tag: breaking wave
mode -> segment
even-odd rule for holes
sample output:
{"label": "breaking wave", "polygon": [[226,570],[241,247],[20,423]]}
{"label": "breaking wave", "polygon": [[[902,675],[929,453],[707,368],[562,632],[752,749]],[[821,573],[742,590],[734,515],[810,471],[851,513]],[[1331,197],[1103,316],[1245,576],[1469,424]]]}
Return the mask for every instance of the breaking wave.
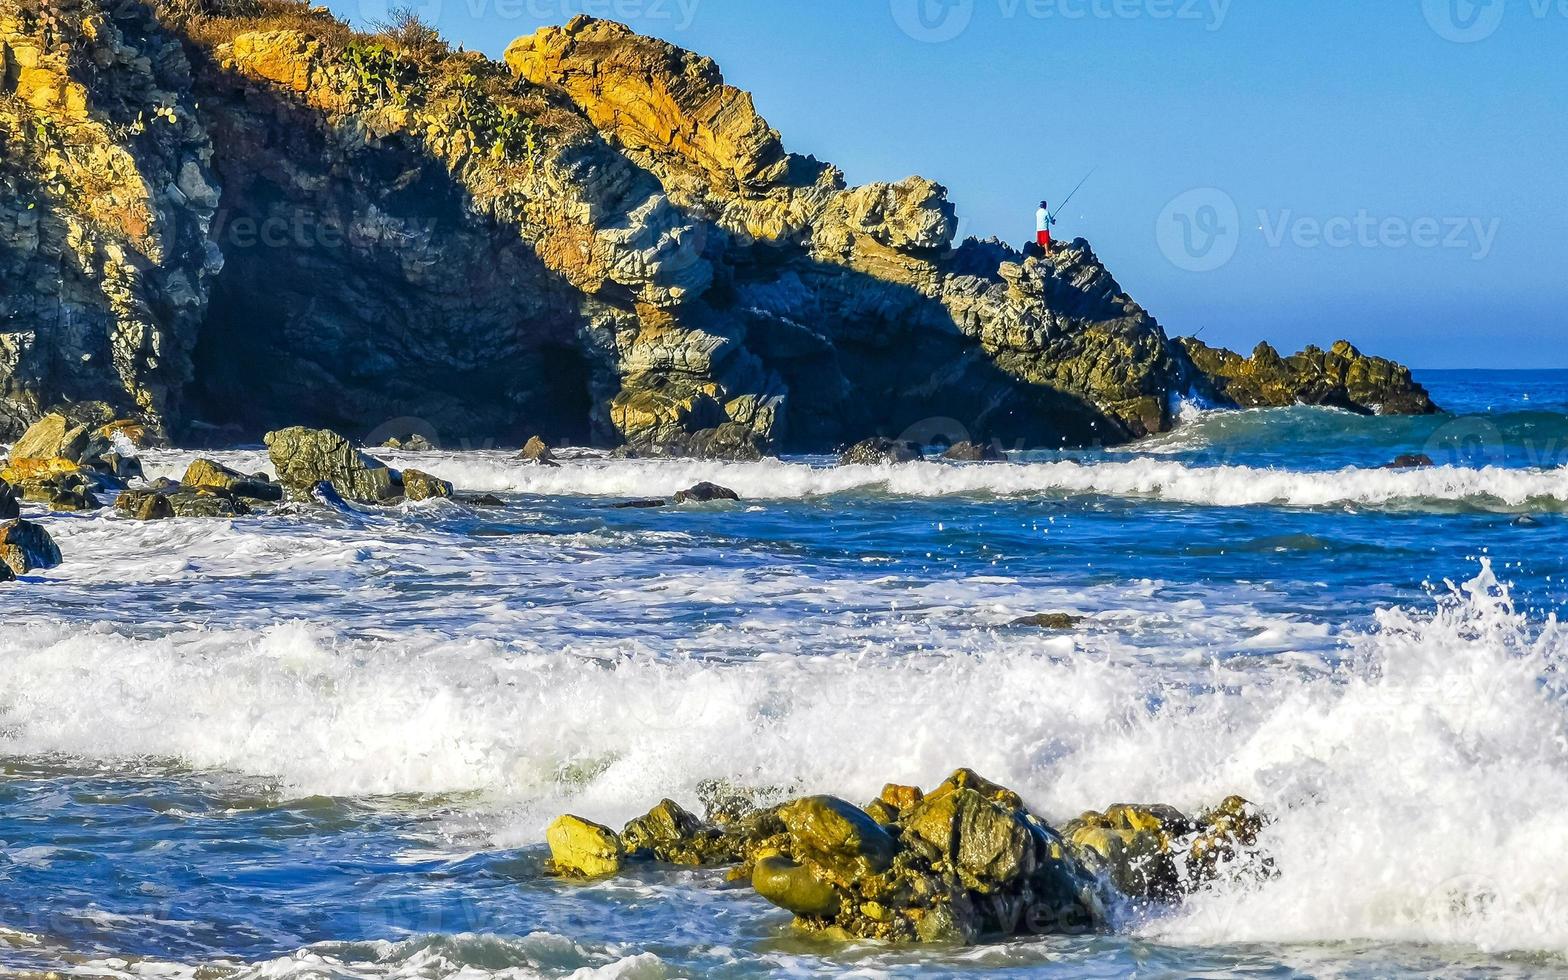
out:
{"label": "breaking wave", "polygon": [[[1557,622],[1529,623],[1487,564],[1474,579],[1439,596],[1434,610],[1387,609],[1374,630],[1350,638],[1338,662],[1295,657],[1211,661],[1173,651],[1172,670],[1155,672],[1061,644],[888,654],[760,657],[733,663],[638,655],[606,660],[430,636],[348,640],[296,623],[257,631],[204,629],[142,639],[114,632],[18,627],[0,640],[10,682],[0,696],[4,751],[104,759],[160,759],[274,779],[297,794],[473,793],[496,847],[537,846],[545,821],[566,808],[614,824],[669,794],[692,801],[699,781],[720,776],[785,792],[829,792],[869,799],[886,780],[927,783],[964,764],[1013,786],[1054,821],[1114,802],[1160,800],[1192,809],[1239,791],[1275,815],[1267,841],[1283,873],[1263,886],[1217,890],[1138,927],[1146,936],[1176,943],[1385,940],[1568,952],[1568,873],[1555,858],[1568,850],[1568,735],[1561,672],[1568,645]],[[633,957],[630,976],[658,968]]]}

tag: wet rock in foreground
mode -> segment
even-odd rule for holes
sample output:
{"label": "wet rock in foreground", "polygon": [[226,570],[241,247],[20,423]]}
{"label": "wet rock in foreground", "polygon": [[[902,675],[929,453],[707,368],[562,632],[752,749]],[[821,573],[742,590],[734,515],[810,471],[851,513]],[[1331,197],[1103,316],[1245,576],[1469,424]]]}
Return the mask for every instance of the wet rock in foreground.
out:
{"label": "wet rock in foreground", "polygon": [[1123,899],[1175,903],[1224,875],[1272,875],[1273,867],[1258,845],[1265,821],[1250,804],[1236,797],[1193,819],[1172,807],[1120,805],[1083,815],[1058,832],[1030,811],[1015,792],[961,769],[927,794],[916,787],[891,785],[865,808],[832,796],[805,797],[770,807],[735,805],[736,794],[706,794],[708,819],[700,819],[668,799],[618,832],[577,816],[562,816],[548,830],[552,871],[562,877],[597,878],[618,874],[629,862],[652,861],[689,866],[730,866],[729,881],[748,882],[764,899],[794,914],[796,928],[832,939],[920,943],[972,944],[1020,935],[1079,934],[1105,929],[1109,904]]}
{"label": "wet rock in foreground", "polygon": [[43,526],[26,520],[12,520],[0,526],[0,560],[16,575],[23,575],[33,570],[54,568],[63,561],[60,550]]}

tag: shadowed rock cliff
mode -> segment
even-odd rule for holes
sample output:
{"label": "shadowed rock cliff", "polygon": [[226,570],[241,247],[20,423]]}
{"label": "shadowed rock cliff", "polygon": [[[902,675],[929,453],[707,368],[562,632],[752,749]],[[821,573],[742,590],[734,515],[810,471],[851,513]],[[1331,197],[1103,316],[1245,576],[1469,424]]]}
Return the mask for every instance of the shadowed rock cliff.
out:
{"label": "shadowed rock cliff", "polygon": [[[954,242],[957,218],[942,186],[920,178],[850,189],[834,166],[790,154],[745,93],[726,85],[713,61],[587,16],[514,42],[503,65],[449,48],[415,25],[369,37],[292,0],[170,0],[155,15],[135,0],[0,0],[0,128],[7,134],[0,189],[0,435],[53,408],[91,400],[186,436],[214,424],[236,437],[296,423],[329,426],[372,439],[417,432],[450,443],[520,442],[528,434],[662,451],[748,456],[775,449],[826,449],[871,435],[1048,446],[1120,442],[1169,428],[1176,399],[1191,393],[1224,403],[1225,396],[1079,241],[1047,257],[1023,255],[998,242]],[[1373,399],[1382,406],[1417,405],[1407,373],[1358,374],[1402,389]],[[1257,399],[1296,397],[1307,385],[1255,386]]]}

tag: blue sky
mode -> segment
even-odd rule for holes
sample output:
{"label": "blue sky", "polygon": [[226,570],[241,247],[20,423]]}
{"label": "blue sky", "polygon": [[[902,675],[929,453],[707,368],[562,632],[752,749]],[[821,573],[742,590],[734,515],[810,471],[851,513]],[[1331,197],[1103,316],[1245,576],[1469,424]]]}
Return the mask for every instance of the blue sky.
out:
{"label": "blue sky", "polygon": [[[498,57],[512,38],[587,11],[716,58],[730,82],[749,90],[791,150],[833,161],[856,183],[921,174],[946,183],[968,234],[1027,241],[1040,198],[1061,198],[1091,169],[1095,175],[1063,214],[1059,235],[1087,237],[1126,289],[1171,331],[1245,349],[1264,339],[1288,349],[1345,338],[1418,367],[1568,367],[1568,0],[606,0],[413,0],[450,40]],[[383,15],[390,0],[328,0],[332,10],[362,24]]]}

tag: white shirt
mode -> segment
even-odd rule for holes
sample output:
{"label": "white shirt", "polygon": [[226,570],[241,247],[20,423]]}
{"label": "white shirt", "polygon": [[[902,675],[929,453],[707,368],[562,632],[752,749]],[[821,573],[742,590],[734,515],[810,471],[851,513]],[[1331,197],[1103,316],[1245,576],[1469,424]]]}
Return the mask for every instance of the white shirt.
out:
{"label": "white shirt", "polygon": [[1051,216],[1049,210],[1042,208],[1037,211],[1037,232],[1049,231],[1051,226]]}

